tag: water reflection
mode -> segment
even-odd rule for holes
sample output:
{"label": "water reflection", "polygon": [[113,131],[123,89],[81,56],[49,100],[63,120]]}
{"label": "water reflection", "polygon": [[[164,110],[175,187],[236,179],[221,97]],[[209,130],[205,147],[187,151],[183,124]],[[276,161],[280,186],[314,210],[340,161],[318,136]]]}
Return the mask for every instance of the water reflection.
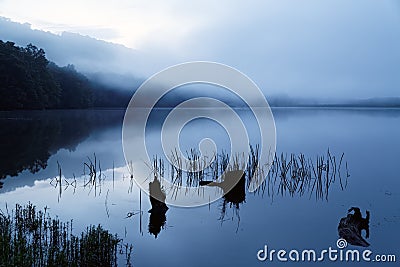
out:
{"label": "water reflection", "polygon": [[156,176],[154,176],[154,180],[149,183],[149,193],[150,193],[149,197],[151,205],[151,209],[148,212],[150,213],[149,224],[148,229],[150,234],[154,235],[156,239],[160,232],[162,228],[164,228],[166,221],[166,213],[168,209],[167,205],[165,204],[166,194],[162,188],[160,183]]}
{"label": "water reflection", "polygon": [[238,219],[238,224],[240,221],[240,217],[239,212],[240,208],[240,204],[244,203],[246,198],[246,185],[245,181],[246,173],[242,170],[237,170],[235,171],[229,171],[225,173],[223,179],[222,177],[222,182],[206,181],[200,181],[200,186],[217,186],[223,190],[223,194],[221,208],[221,214],[219,219],[223,222],[226,215],[227,207],[232,208],[234,213]]}
{"label": "water reflection", "polygon": [[[205,169],[193,163],[187,172],[164,163],[165,159],[156,156],[153,166],[146,171],[135,169],[135,164],[130,161],[127,167],[130,179],[130,188],[127,192],[132,192],[134,175],[146,178],[154,174],[153,182],[148,183],[150,194],[149,198],[151,206],[149,213],[148,232],[157,237],[166,224],[166,218],[168,198],[177,197],[181,194],[187,194],[186,188],[182,190],[176,189],[183,185],[197,188],[199,194],[195,196],[209,200],[207,194],[202,194],[206,188],[213,189],[221,193],[220,208],[220,217],[221,223],[226,219],[228,209],[232,209],[239,226],[240,218],[240,207],[245,204],[247,191],[252,181],[268,177],[254,193],[262,197],[267,196],[273,199],[277,196],[314,196],[318,200],[328,200],[329,192],[332,185],[337,180],[342,190],[346,187],[348,178],[347,165],[343,159],[343,154],[339,157],[332,155],[329,150],[326,154],[313,158],[307,157],[303,154],[274,154],[269,173],[265,172],[265,162],[259,162],[259,148],[256,144],[250,147],[251,152],[248,158],[238,155],[231,155],[236,159],[232,166],[228,165],[230,155],[223,153],[215,156],[215,161]],[[12,120],[3,114],[2,125],[10,127],[2,127],[0,131],[4,140],[11,140],[10,145],[17,148],[14,152],[6,155],[4,151],[13,151],[8,148],[1,150],[1,157],[9,160],[0,162],[0,177],[17,174],[26,168],[35,173],[42,168],[46,168],[49,156],[61,148],[67,148],[73,150],[93,132],[98,130],[103,131],[109,127],[118,128],[122,122],[123,111],[107,111],[107,115],[103,116],[102,111],[67,112],[59,112],[42,114],[42,113],[12,115],[17,119]],[[50,185],[56,188],[59,202],[64,191],[68,188],[73,189],[73,193],[80,188],[86,189],[95,196],[100,196],[105,179],[110,180],[112,175],[112,187],[114,191],[114,159],[97,156],[92,151],[85,151],[84,160],[78,164],[74,163],[72,175],[61,169],[61,165],[68,164],[62,161],[57,162],[58,172],[54,171]],[[210,160],[199,159],[200,152],[190,149],[188,155],[189,162],[206,162]],[[170,180],[173,188],[169,188],[168,184],[161,186],[158,174]],[[11,138],[12,132],[16,132],[15,140]],[[37,140],[38,144],[28,146],[27,143],[33,143]],[[109,189],[104,187],[107,193],[107,199],[109,194]],[[23,139],[23,133],[27,133],[27,138]],[[175,161],[181,161],[176,154]],[[106,204],[108,218],[110,212]],[[140,205],[140,218],[143,210]],[[7,164],[10,160],[16,164]],[[106,168],[112,164],[113,168]],[[231,170],[224,174],[224,170]]]}
{"label": "water reflection", "polygon": [[44,111],[18,112],[0,112],[0,140],[4,140],[0,143],[0,179],[4,179],[8,176],[18,176],[22,171],[27,170],[34,173],[46,168],[50,157],[62,148],[72,151],[94,131],[121,124],[123,114],[123,110],[115,110],[111,111],[54,111],[48,112]]}
{"label": "water reflection", "polygon": [[[349,208],[357,203],[361,209],[362,217],[366,218],[364,207],[370,207],[374,221],[370,239],[366,239],[364,229],[361,236],[377,250],[397,253],[396,235],[398,231],[399,217],[397,205],[399,198],[399,180],[396,165],[399,148],[398,136],[400,130],[398,126],[399,110],[396,116],[375,114],[368,111],[324,111],[308,110],[297,116],[297,109],[291,109],[287,117],[282,118],[277,115],[277,128],[279,132],[279,151],[277,155],[281,163],[276,165],[275,172],[255,194],[247,192],[248,175],[246,168],[245,185],[245,200],[239,204],[241,217],[239,234],[235,234],[237,220],[227,221],[235,202],[222,198],[216,203],[194,209],[176,209],[168,205],[167,222],[155,239],[148,229],[151,214],[143,214],[143,225],[140,210],[149,211],[151,204],[150,198],[142,194],[140,206],[140,192],[133,180],[133,191],[128,191],[133,176],[140,175],[147,179],[146,188],[153,179],[149,168],[139,173],[133,161],[128,170],[124,161],[120,141],[120,125],[116,123],[114,129],[97,125],[98,129],[105,129],[93,133],[72,152],[63,149],[49,159],[47,169],[33,175],[26,171],[15,178],[7,178],[0,194],[0,209],[5,211],[6,204],[24,203],[28,200],[41,207],[50,206],[52,214],[59,214],[61,219],[74,219],[76,229],[80,232],[80,227],[92,223],[99,223],[122,236],[127,228],[126,238],[137,247],[134,259],[136,265],[165,266],[181,266],[183,261],[192,263],[195,258],[198,266],[207,265],[211,256],[218,263],[234,266],[257,265],[254,254],[264,242],[275,247],[289,247],[306,248],[311,243],[324,248],[338,237],[337,229],[340,218],[347,216],[347,209],[343,211],[343,205]],[[89,188],[84,188],[83,163],[88,161],[87,156],[93,157],[94,151],[101,162],[102,171],[106,176],[101,194],[88,194]],[[61,201],[57,203],[58,188],[53,189],[48,182],[57,175],[57,160],[62,168],[62,176],[70,183],[74,182],[73,173],[76,173],[76,193],[71,185],[64,191]],[[327,145],[335,153],[338,172],[341,152],[346,152],[341,165],[341,180],[337,171],[336,179],[326,179]],[[308,180],[300,169],[285,171],[291,160],[290,152],[295,152],[293,156],[298,162],[302,151],[306,162],[312,162],[315,168],[303,168],[313,175]],[[325,156],[321,168],[321,180],[315,179],[314,169],[318,178],[317,157]],[[222,228],[218,220],[225,199],[226,216]],[[346,189],[346,159],[352,176]],[[199,186],[199,190],[209,188],[223,191],[220,187]],[[162,182],[167,201],[170,192]],[[113,162],[115,162],[115,190],[113,184]],[[169,164],[165,163],[165,175],[169,175]],[[335,168],[330,164],[328,173],[330,177]],[[192,240],[197,240],[190,249],[185,249]],[[285,160],[286,167],[282,166],[282,151]],[[0,146],[9,141],[3,138]],[[197,257],[201,250],[205,257]],[[204,180],[219,182],[208,178],[204,176]],[[3,156],[12,157],[1,150]],[[184,174],[182,184],[187,182]],[[137,233],[143,228],[143,235]],[[63,181],[63,189],[68,185]],[[286,173],[285,180],[280,176]],[[168,228],[167,223],[175,227]],[[109,217],[106,210],[108,205]]]}
{"label": "water reflection", "polygon": [[316,200],[324,200],[328,201],[329,193],[331,187],[335,182],[339,184],[342,191],[347,187],[347,181],[350,176],[347,163],[344,159],[344,153],[339,157],[332,154],[329,149],[325,155],[318,155],[314,158],[305,156],[303,153],[297,155],[293,153],[289,155],[283,153],[274,155],[271,168],[266,175],[262,168],[251,172],[252,179],[260,179],[264,174],[268,177],[255,192],[264,195],[265,191],[272,199],[278,195],[283,196],[287,194],[292,197],[297,196],[309,196],[310,199],[314,193]]}
{"label": "water reflection", "polygon": [[[153,163],[146,172],[140,173],[145,177],[152,177],[152,181],[148,182],[149,190],[149,200],[151,207],[149,211],[148,233],[157,237],[166,224],[166,214],[169,208],[166,203],[169,194],[186,194],[186,188],[180,185],[185,184],[198,189],[198,197],[208,201],[201,193],[203,188],[214,188],[222,191],[220,203],[220,219],[221,223],[225,221],[229,210],[232,209],[233,217],[228,219],[236,219],[238,231],[240,220],[240,207],[246,203],[246,195],[252,179],[259,179],[264,175],[268,176],[258,189],[252,193],[262,199],[267,197],[273,200],[276,197],[306,197],[311,198],[314,194],[316,200],[327,201],[331,187],[336,183],[338,189],[345,190],[349,176],[347,168],[341,168],[344,158],[343,154],[339,157],[331,154],[329,150],[325,156],[319,156],[315,158],[307,157],[303,154],[275,155],[270,170],[266,175],[262,167],[258,167],[257,155],[257,146],[254,147],[252,156],[247,161],[247,169],[239,169],[245,164],[237,160],[234,166],[227,166],[223,164],[229,156],[219,157],[218,169],[215,165],[209,165],[211,170],[191,171],[176,170],[176,167],[169,166],[160,158],[155,157]],[[80,188],[87,189],[89,194],[100,197],[102,190],[106,190],[107,194],[105,202],[107,217],[109,217],[109,210],[107,204],[108,191],[114,191],[115,168],[102,171],[99,159],[94,154],[82,163],[84,172],[81,177],[66,178],[62,173],[60,164],[58,170],[57,177],[51,180],[50,184],[56,189],[59,201],[65,189],[72,187],[74,192]],[[129,178],[129,185],[125,188],[128,194],[135,192],[139,192],[140,209],[136,212],[128,212],[127,219],[140,213],[140,224],[142,220],[142,202],[141,190],[134,190],[134,166],[130,163],[124,167],[125,173],[121,173],[122,179]],[[177,186],[172,189],[161,183],[161,175],[172,180],[172,184]],[[108,187],[103,188],[105,181],[109,181]],[[219,175],[225,169],[230,170]],[[355,218],[360,217],[357,212]]]}
{"label": "water reflection", "polygon": [[[307,196],[310,198],[314,195],[316,200],[323,200],[328,201],[330,189],[333,184],[337,183],[343,191],[347,186],[347,181],[350,176],[348,169],[348,165],[344,157],[344,152],[339,156],[333,155],[328,148],[326,155],[317,155],[315,158],[309,157],[302,153],[288,155],[284,153],[274,155],[269,170],[264,162],[259,162],[259,154],[258,145],[250,146],[251,153],[248,158],[238,155],[233,156],[234,160],[232,163],[228,161],[229,155],[223,153],[216,155],[213,162],[204,168],[202,166],[188,169],[187,171],[179,170],[173,165],[168,169],[160,158],[155,160],[159,162],[153,166],[162,166],[162,169],[155,167],[155,171],[159,173],[163,173],[163,177],[170,181],[172,185],[171,188],[166,188],[168,193],[172,191],[175,196],[186,193],[185,182],[188,186],[197,188],[202,187],[216,187],[222,190],[222,195],[227,203],[232,203],[236,206],[244,201],[246,189],[250,191],[251,184],[255,183],[261,185],[253,192],[262,196],[266,194],[273,199],[275,196]],[[197,155],[192,162],[189,156],[190,166],[196,166],[196,162],[206,162],[206,158],[202,159]]]}
{"label": "water reflection", "polygon": [[348,210],[348,213],[346,217],[341,218],[338,227],[338,232],[340,237],[345,239],[349,243],[356,246],[368,247],[370,245],[362,236],[362,230],[365,230],[366,232],[365,238],[369,238],[369,227],[370,213],[367,209],[365,218],[363,218],[359,207],[353,207]]}

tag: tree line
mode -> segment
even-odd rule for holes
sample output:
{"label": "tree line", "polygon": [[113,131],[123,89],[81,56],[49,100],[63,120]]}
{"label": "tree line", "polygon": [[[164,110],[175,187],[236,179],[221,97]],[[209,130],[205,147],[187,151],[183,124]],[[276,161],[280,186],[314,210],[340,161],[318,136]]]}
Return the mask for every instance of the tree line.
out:
{"label": "tree line", "polygon": [[80,109],[96,107],[126,107],[130,99],[132,92],[123,91],[116,88],[111,88],[89,80],[75,69],[73,65],[68,65],[64,67],[60,67],[47,59],[44,50],[33,45],[29,44],[25,47],[16,46],[14,42],[4,42],[0,40],[0,110],[25,109]]}

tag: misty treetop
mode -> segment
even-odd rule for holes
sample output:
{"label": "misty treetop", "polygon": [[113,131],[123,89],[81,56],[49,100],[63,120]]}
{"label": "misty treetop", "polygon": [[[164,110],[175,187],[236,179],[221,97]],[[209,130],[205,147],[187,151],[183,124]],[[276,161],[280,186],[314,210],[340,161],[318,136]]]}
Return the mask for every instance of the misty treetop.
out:
{"label": "misty treetop", "polygon": [[59,85],[56,84],[55,80],[47,67],[48,61],[45,56],[45,51],[30,44],[25,48],[15,46],[13,42],[5,42],[0,41],[0,106],[5,109],[16,108],[25,108],[29,109],[36,108],[44,108],[57,106],[61,90]]}
{"label": "misty treetop", "polygon": [[44,50],[31,44],[27,45],[25,48],[16,46],[14,42],[4,42],[0,40],[0,110],[19,109],[48,109],[61,108],[65,109],[74,108],[107,107],[125,107],[129,101],[131,93],[109,88],[89,80],[82,74],[76,71],[73,65],[69,65],[65,67],[60,67],[46,59]]}

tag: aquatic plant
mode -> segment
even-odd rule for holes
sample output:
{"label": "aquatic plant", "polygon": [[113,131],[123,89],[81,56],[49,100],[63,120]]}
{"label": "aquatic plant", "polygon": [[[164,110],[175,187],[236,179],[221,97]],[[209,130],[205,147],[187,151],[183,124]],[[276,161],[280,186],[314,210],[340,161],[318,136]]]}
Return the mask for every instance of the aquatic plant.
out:
{"label": "aquatic plant", "polygon": [[0,266],[117,266],[117,255],[121,254],[125,254],[126,260],[126,264],[130,266],[130,261],[132,250],[132,245],[126,244],[122,244],[122,240],[103,229],[101,225],[95,226],[91,225],[83,232],[79,235],[73,235],[73,224],[72,220],[68,222],[62,222],[57,218],[51,218],[46,207],[42,210],[37,210],[33,204],[29,203],[28,205],[24,206],[17,204],[11,214],[0,211]]}
{"label": "aquatic plant", "polygon": [[[154,157],[152,170],[157,177],[160,176],[170,180],[174,186],[172,192],[175,196],[180,186],[198,187],[202,185],[207,185],[209,181],[220,181],[224,176],[225,172],[241,170],[245,173],[247,188],[251,183],[260,184],[255,193],[264,195],[265,191],[272,198],[276,195],[302,196],[309,192],[310,198],[314,193],[317,200],[322,199],[328,200],[329,190],[330,187],[339,177],[340,187],[343,191],[347,184],[348,172],[347,161],[345,164],[345,175],[343,175],[342,164],[343,166],[344,152],[338,161],[328,148],[326,155],[316,156],[316,158],[306,157],[303,153],[297,154],[292,153],[288,156],[286,153],[266,155],[271,157],[261,162],[259,145],[254,146],[250,145],[249,149],[250,153],[246,156],[244,153],[231,156],[223,150],[210,159],[205,156],[201,157],[201,153],[194,149],[188,150],[185,161],[176,149],[168,158],[171,163],[169,177],[165,177],[164,163],[162,159],[158,157]],[[182,162],[187,162],[186,171],[183,170]]]}
{"label": "aquatic plant", "polygon": [[285,154],[275,155],[268,173],[263,183],[256,192],[262,192],[263,195],[266,189],[267,190],[267,194],[272,197],[276,194],[285,195],[286,193],[293,197],[297,194],[302,197],[308,191],[310,199],[314,192],[316,200],[323,199],[328,201],[329,191],[330,187],[335,181],[338,176],[339,178],[342,191],[347,185],[347,179],[349,175],[346,161],[346,181],[343,187],[342,174],[342,163],[344,155],[343,152],[338,163],[336,157],[331,154],[329,148],[325,156],[316,156],[316,158],[307,157],[301,153],[297,155],[293,153],[289,155]]}
{"label": "aquatic plant", "polygon": [[97,193],[97,188],[99,188],[99,196],[101,193],[101,183],[105,181],[103,180],[107,177],[102,173],[101,163],[100,165],[100,160],[97,160],[96,154],[94,152],[92,160],[90,157],[87,157],[88,161],[84,163],[84,167],[83,169],[85,178],[86,180],[86,174],[88,174],[88,181],[84,183],[84,187],[89,187],[90,191],[89,190],[89,194],[92,189],[94,189],[94,193],[96,197]]}

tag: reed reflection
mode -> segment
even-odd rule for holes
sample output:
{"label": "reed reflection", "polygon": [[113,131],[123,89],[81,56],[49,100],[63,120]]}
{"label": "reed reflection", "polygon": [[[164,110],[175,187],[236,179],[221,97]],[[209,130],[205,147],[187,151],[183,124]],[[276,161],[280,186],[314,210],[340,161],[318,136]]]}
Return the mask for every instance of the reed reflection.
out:
{"label": "reed reflection", "polygon": [[[152,164],[149,168],[149,173],[145,172],[140,174],[154,178],[149,184],[149,199],[151,206],[148,227],[149,234],[157,237],[166,224],[166,214],[169,208],[166,204],[166,199],[172,195],[178,196],[187,192],[182,185],[186,185],[197,188],[199,193],[196,197],[203,197],[202,192],[208,187],[214,187],[221,196],[220,205],[220,217],[221,223],[225,221],[231,209],[233,213],[231,220],[236,219],[239,227],[240,219],[240,208],[246,203],[247,191],[253,179],[260,179],[266,177],[259,188],[252,193],[253,197],[269,198],[273,200],[276,197],[303,197],[312,198],[314,195],[316,200],[323,201],[328,201],[330,189],[335,184],[340,189],[345,190],[349,176],[347,166],[343,154],[339,157],[332,155],[329,150],[326,154],[315,158],[307,157],[303,154],[274,154],[274,159],[268,173],[264,169],[263,165],[258,163],[258,150],[257,146],[250,148],[251,154],[248,158],[235,156],[232,165],[228,162],[229,156],[225,153],[215,156],[215,161],[206,168],[201,168],[193,163],[187,172],[172,165],[165,164],[163,158],[155,157]],[[78,179],[73,178],[68,179],[63,176],[59,166],[59,172],[53,181],[60,200],[62,191],[71,185],[74,189],[89,188],[89,192],[94,192],[94,196],[100,196],[104,188],[108,192],[105,201],[107,215],[109,216],[109,210],[107,204],[108,193],[114,191],[114,169],[102,171],[100,163],[95,154],[84,162],[84,175]],[[130,161],[127,165],[129,175],[122,174],[122,178],[130,176],[128,193],[132,193],[134,184],[134,166]],[[139,189],[139,210],[128,212],[127,218],[140,214],[140,230],[142,234],[142,193]],[[199,159],[194,149],[188,158],[196,162],[206,162]],[[161,177],[171,180],[172,188],[162,183]],[[360,218],[359,213],[354,207],[355,214],[353,219]],[[108,187],[102,188],[105,181],[109,181],[108,185],[112,190]]]}
{"label": "reed reflection", "polygon": [[[207,162],[207,159],[200,159],[198,155],[192,149],[190,154],[196,154],[196,157],[188,158],[194,162],[189,165],[196,167],[185,172],[180,169],[177,170],[176,164],[171,166],[169,176],[165,177],[170,180],[175,187],[173,193],[176,194],[180,193],[185,194],[185,189],[178,193],[176,189],[185,184],[192,187],[211,186],[215,186],[221,188],[224,192],[223,196],[227,203],[238,203],[229,199],[232,195],[242,203],[245,199],[245,189],[250,187],[251,183],[261,184],[253,193],[264,197],[266,193],[272,199],[276,196],[283,196],[298,197],[307,196],[310,198],[314,195],[316,200],[323,200],[328,201],[330,189],[333,184],[338,183],[342,191],[346,188],[349,175],[347,162],[344,161],[344,152],[339,157],[334,155],[328,150],[326,154],[312,158],[302,154],[288,154],[284,153],[272,155],[273,159],[271,162],[268,171],[266,163],[259,162],[259,147],[257,146],[250,146],[251,153],[247,158],[242,155],[233,155],[234,160],[231,164],[229,161],[229,155],[222,153],[214,157],[215,160],[205,168],[201,166],[197,167],[195,162]],[[163,164],[162,170],[156,169],[159,172],[168,173]],[[173,162],[181,162],[181,160],[175,156]],[[238,188],[243,188],[243,191],[236,191]],[[237,183],[238,187],[232,188],[236,185]],[[233,188],[232,193],[229,189]]]}
{"label": "reed reflection", "polygon": [[221,214],[219,220],[224,221],[226,214],[227,208],[233,208],[234,215],[238,218],[238,224],[240,221],[240,217],[239,212],[240,208],[240,204],[244,203],[246,198],[246,182],[245,175],[246,173],[242,170],[238,170],[234,171],[228,171],[223,175],[222,182],[206,181],[200,181],[200,186],[215,186],[220,188],[223,190],[223,194],[221,208]]}

